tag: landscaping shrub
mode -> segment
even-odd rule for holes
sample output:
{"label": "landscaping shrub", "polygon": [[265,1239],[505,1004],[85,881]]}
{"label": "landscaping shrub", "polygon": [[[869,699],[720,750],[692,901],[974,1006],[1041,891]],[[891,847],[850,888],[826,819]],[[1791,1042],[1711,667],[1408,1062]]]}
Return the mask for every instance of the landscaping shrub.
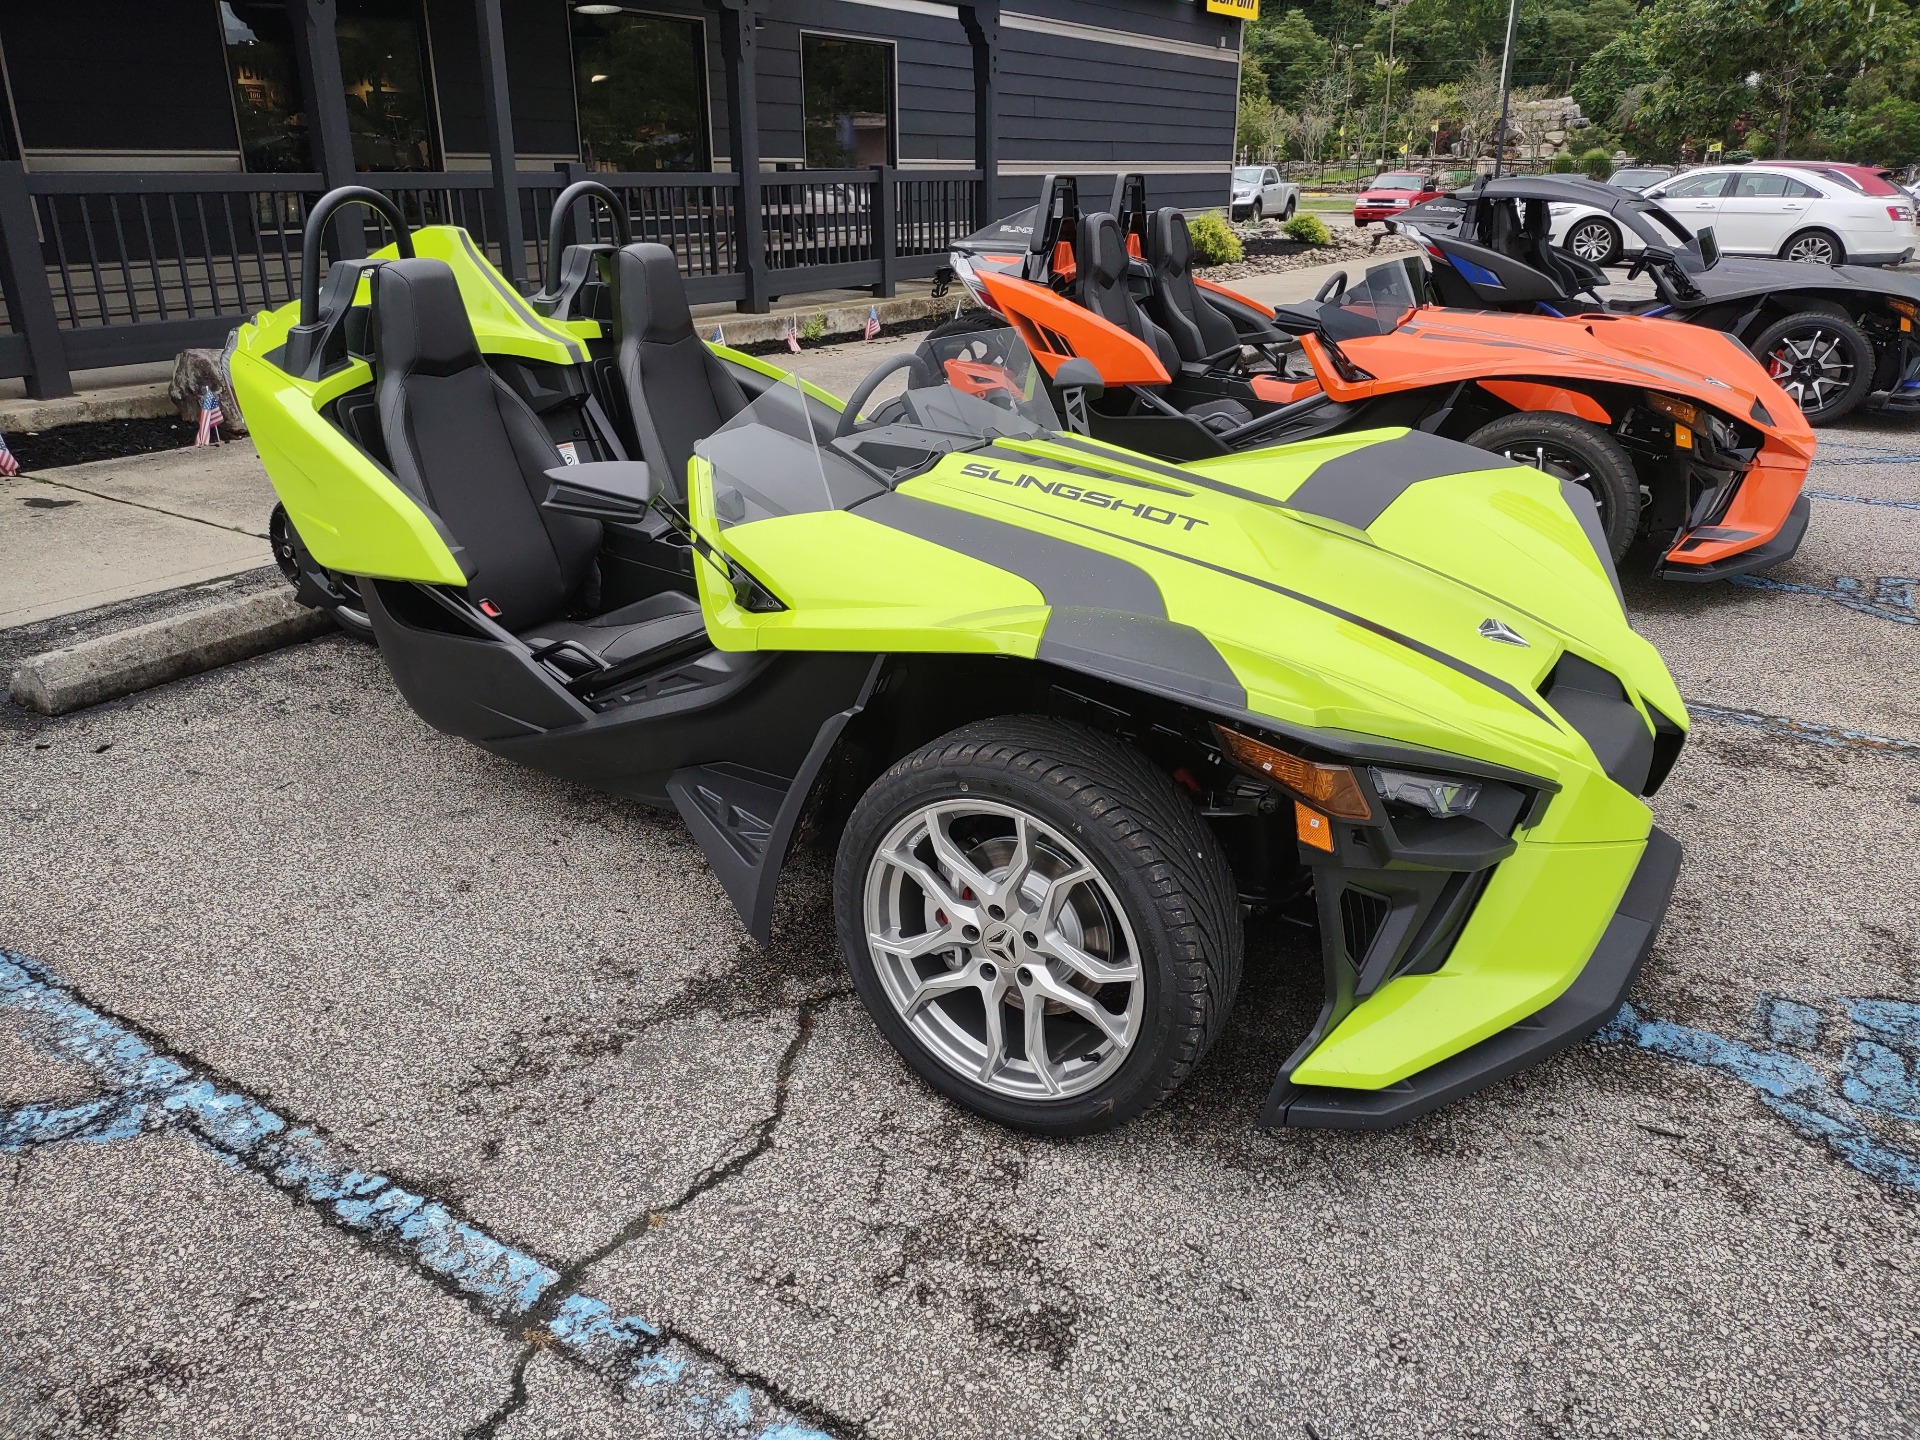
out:
{"label": "landscaping shrub", "polygon": [[1189,232],[1193,264],[1201,266],[1210,266],[1236,263],[1244,259],[1244,250],[1241,242],[1222,217],[1212,214],[1202,214],[1189,222]]}
{"label": "landscaping shrub", "polygon": [[1323,220],[1317,215],[1303,212],[1297,214],[1283,226],[1284,233],[1294,241],[1314,246],[1326,246],[1332,242],[1331,232]]}
{"label": "landscaping shrub", "polygon": [[1587,151],[1581,158],[1581,167],[1587,177],[1599,182],[1604,182],[1610,178],[1613,169],[1611,159],[1607,151],[1600,148],[1594,148]]}
{"label": "landscaping shrub", "polygon": [[1553,156],[1550,163],[1550,172],[1557,174],[1570,174],[1575,172],[1578,168],[1579,163],[1574,155],[1569,151],[1561,151]]}

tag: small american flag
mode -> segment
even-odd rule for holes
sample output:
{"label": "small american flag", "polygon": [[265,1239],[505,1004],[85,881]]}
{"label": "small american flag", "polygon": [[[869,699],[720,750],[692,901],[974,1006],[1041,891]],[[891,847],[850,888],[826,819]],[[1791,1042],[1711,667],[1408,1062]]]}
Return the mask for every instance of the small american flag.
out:
{"label": "small american flag", "polygon": [[801,348],[799,327],[796,315],[789,315],[785,339],[788,350],[798,354]]}
{"label": "small american flag", "polygon": [[211,445],[218,441],[218,427],[224,423],[224,416],[216,396],[211,388],[203,388],[195,442],[195,447]]}
{"label": "small american flag", "polygon": [[20,466],[7,443],[4,434],[0,434],[0,476],[9,477],[17,476],[20,472]]}
{"label": "small american flag", "polygon": [[879,337],[881,333],[881,325],[877,313],[877,307],[870,307],[869,314],[864,325],[863,338],[869,341]]}
{"label": "small american flag", "polygon": [[710,343],[717,345],[726,345],[723,327],[717,323],[710,337]]}

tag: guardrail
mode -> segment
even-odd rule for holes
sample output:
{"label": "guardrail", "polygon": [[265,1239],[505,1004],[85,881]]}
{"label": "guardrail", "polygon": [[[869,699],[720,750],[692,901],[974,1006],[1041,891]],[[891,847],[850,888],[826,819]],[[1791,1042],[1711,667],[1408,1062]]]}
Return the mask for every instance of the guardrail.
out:
{"label": "guardrail", "polygon": [[[235,324],[296,297],[307,210],[328,187],[320,174],[30,172],[10,161],[0,169],[0,377],[24,376],[38,397],[71,393],[71,371],[165,359],[190,346],[218,344]],[[548,209],[567,182],[591,175],[625,200],[635,238],[665,244],[675,252],[694,304],[857,287],[889,295],[899,280],[932,274],[954,241],[975,229],[980,172],[873,169],[763,173],[746,186],[732,173],[607,173],[572,165],[517,174],[507,202],[518,206],[525,251],[511,270],[538,277]],[[462,225],[495,263],[503,263],[501,191],[490,171],[363,174],[355,178],[393,197],[409,225]],[[357,210],[333,236],[342,254],[383,244],[377,218]],[[760,244],[749,248],[743,218],[749,205],[758,208]],[[585,221],[606,239],[604,215]]]}

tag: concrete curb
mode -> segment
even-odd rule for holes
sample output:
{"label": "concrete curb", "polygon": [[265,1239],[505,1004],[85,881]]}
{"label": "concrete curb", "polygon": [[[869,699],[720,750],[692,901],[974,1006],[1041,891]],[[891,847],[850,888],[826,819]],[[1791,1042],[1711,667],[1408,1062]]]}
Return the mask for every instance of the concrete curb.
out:
{"label": "concrete curb", "polygon": [[300,605],[290,590],[274,590],[199,609],[33,656],[21,664],[11,679],[10,693],[17,704],[44,715],[59,715],[277,649],[322,634],[334,627],[326,613]]}
{"label": "concrete curb", "polygon": [[150,383],[118,386],[51,400],[13,398],[0,400],[0,431],[10,434],[45,431],[78,423],[177,416],[175,403],[168,397],[168,382],[163,380]]}
{"label": "concrete curb", "polygon": [[803,327],[814,315],[824,316],[827,327],[822,338],[860,336],[871,308],[877,311],[882,326],[951,315],[956,306],[971,306],[963,290],[937,300],[925,295],[897,297],[883,300],[855,300],[821,306],[780,305],[769,315],[747,315],[732,311],[697,316],[694,326],[703,339],[711,338],[715,324],[722,327],[727,345],[740,346],[780,341],[785,335],[789,315],[798,316]]}

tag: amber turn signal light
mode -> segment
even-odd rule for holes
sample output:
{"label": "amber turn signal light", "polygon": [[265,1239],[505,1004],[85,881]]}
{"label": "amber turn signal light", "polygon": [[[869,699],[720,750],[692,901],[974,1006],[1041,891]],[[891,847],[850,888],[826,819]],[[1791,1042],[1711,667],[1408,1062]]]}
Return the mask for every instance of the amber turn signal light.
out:
{"label": "amber turn signal light", "polygon": [[1699,411],[1695,405],[1657,392],[1647,391],[1645,397],[1651,409],[1682,425],[1698,429]]}
{"label": "amber turn signal light", "polygon": [[[1315,763],[1258,739],[1216,724],[1213,728],[1226,754],[1236,763],[1274,782],[1330,815],[1350,819],[1368,819],[1371,814],[1371,807],[1352,770],[1346,766]],[[1331,835],[1320,848],[1331,849]]]}
{"label": "amber turn signal light", "polygon": [[1334,845],[1330,822],[1327,817],[1296,800],[1295,805],[1297,839],[1303,844],[1325,852],[1332,852]]}

